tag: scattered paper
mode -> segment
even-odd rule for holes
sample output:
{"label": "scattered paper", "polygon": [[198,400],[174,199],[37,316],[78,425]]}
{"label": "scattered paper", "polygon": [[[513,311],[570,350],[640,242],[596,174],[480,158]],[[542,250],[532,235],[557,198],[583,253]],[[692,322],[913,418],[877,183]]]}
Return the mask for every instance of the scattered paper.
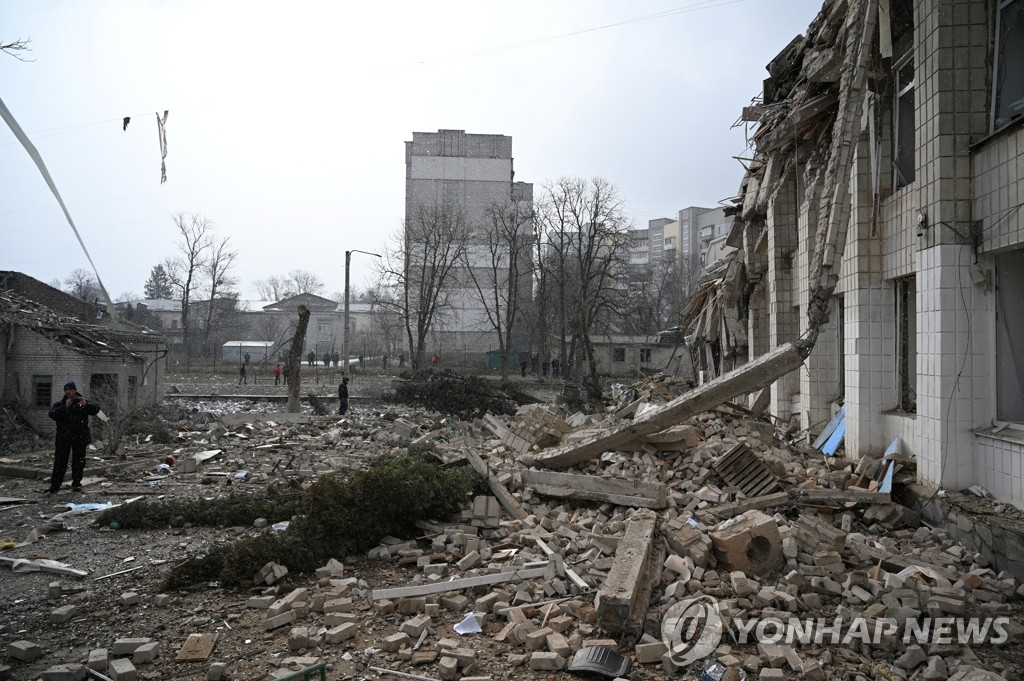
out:
{"label": "scattered paper", "polygon": [[457,634],[464,635],[474,633],[481,633],[483,631],[479,622],[473,613],[468,613],[462,621],[455,625],[454,629]]}

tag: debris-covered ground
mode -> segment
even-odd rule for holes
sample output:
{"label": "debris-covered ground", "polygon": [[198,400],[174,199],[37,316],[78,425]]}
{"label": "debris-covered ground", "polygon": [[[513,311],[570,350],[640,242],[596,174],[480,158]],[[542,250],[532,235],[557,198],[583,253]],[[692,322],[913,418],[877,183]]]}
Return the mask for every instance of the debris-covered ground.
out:
{"label": "debris-covered ground", "polygon": [[[620,401],[602,415],[571,414],[556,406],[552,385],[521,384],[542,402],[521,407],[515,417],[492,414],[470,420],[381,400],[384,378],[345,416],[285,415],[274,400],[233,398],[262,391],[225,379],[204,383],[172,379],[176,390],[113,455],[91,450],[84,493],[43,496],[51,457],[48,443],[26,436],[0,460],[0,540],[4,540],[0,637],[7,655],[0,673],[16,679],[85,678],[84,664],[115,678],[178,679],[269,679],[323,661],[330,679],[374,677],[392,672],[449,680],[468,677],[551,679],[587,662],[592,647],[614,649],[629,663],[602,653],[596,663],[603,673],[640,680],[699,675],[707,663],[706,678],[911,679],[1022,677],[1021,585],[1010,575],[992,570],[992,551],[954,542],[942,529],[932,529],[893,499],[914,478],[913,463],[896,452],[887,459],[852,460],[776,439],[787,425],[753,418],[740,405],[726,405],[590,456],[585,444],[610,429],[639,421],[684,390],[660,378],[616,392]],[[157,529],[127,529],[144,505],[225,499],[305,499],[324,481],[412,451],[426,452],[441,472],[467,467],[481,476],[457,517],[420,519],[405,536],[383,536],[368,550],[327,559],[308,575],[284,567],[291,555],[253,569],[250,587],[230,590],[213,578],[172,590],[166,580],[198,559],[243,541],[295,533],[297,518],[263,517],[228,526],[176,516]],[[691,665],[676,625],[697,595],[711,605],[723,627],[706,630],[721,637]],[[841,617],[838,639],[774,640],[763,623],[791,621],[830,623]],[[1017,510],[982,500],[962,501],[961,513],[1018,524]],[[1000,624],[994,641],[958,640],[957,625],[972,618]],[[951,641],[904,639],[908,622],[951,626]],[[408,504],[400,490],[382,490],[376,501],[383,513]],[[331,406],[333,385],[326,379],[317,392]]]}

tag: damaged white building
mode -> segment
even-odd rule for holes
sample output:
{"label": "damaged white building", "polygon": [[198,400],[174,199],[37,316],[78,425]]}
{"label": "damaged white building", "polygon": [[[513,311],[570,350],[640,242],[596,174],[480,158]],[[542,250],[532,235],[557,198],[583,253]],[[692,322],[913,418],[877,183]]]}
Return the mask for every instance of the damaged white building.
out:
{"label": "damaged white building", "polygon": [[840,403],[846,404],[845,447],[857,455],[882,453],[896,437],[917,460],[919,481],[955,490],[978,484],[1000,499],[1024,508],[1024,421],[1024,161],[1024,0],[829,0],[803,36],[796,37],[769,65],[762,98],[742,113],[752,132],[752,147],[728,242],[739,249],[706,278],[691,311],[701,358],[714,374],[745,364],[790,341],[814,343],[802,365],[771,384],[769,410],[778,417],[797,419],[800,427],[818,430]]}

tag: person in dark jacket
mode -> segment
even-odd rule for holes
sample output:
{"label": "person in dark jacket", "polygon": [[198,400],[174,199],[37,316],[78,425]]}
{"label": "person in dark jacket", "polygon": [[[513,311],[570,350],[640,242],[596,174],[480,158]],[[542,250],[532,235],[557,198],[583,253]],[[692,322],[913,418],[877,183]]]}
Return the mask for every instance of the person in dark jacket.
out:
{"label": "person in dark jacket", "polygon": [[339,415],[346,415],[349,406],[348,377],[343,377],[338,389],[339,403]]}
{"label": "person in dark jacket", "polygon": [[88,402],[77,390],[75,382],[69,381],[64,386],[64,397],[53,405],[47,415],[56,422],[55,457],[48,494],[54,494],[59,491],[66,473],[69,458],[71,454],[72,484],[72,491],[81,491],[86,458],[86,449],[91,440],[88,417],[99,413],[100,409],[98,404]]}

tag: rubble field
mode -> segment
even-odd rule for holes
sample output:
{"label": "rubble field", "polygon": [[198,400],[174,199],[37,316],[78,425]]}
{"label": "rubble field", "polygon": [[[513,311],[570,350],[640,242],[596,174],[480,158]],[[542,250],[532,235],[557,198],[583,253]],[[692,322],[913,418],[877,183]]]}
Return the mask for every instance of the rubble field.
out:
{"label": "rubble field", "polygon": [[[489,414],[471,421],[370,399],[355,402],[350,415],[283,414],[269,401],[240,399],[227,377],[204,384],[169,381],[179,392],[211,398],[168,398],[151,417],[170,437],[131,432],[113,456],[91,449],[84,492],[43,495],[52,455],[46,440],[14,437],[0,462],[0,591],[2,595],[0,679],[84,679],[90,669],[110,679],[273,679],[323,662],[327,678],[544,679],[579,673],[595,678],[666,679],[677,675],[714,681],[750,679],[1022,679],[1022,586],[1011,574],[995,569],[991,551],[960,544],[896,501],[915,480],[914,461],[895,448],[887,457],[848,459],[841,448],[831,457],[808,445],[809,437],[781,440],[789,425],[729,402],[653,433],[636,425],[688,399],[686,389],[661,376],[616,390],[618,402],[600,414],[566,413],[549,390],[512,416]],[[327,474],[364,469],[384,455],[403,456],[411,447],[429,448],[441,467],[469,466],[480,476],[480,486],[455,517],[420,519],[412,536],[384,536],[368,552],[331,558],[312,574],[298,574],[273,561],[254,571],[250,588],[232,591],[211,580],[176,590],[165,588],[165,580],[188,560],[243,539],[289,530],[287,520],[259,518],[244,526],[212,527],[176,523],[154,530],[123,529],[116,520],[118,505],[262,495],[272,488],[299,495]],[[1012,528],[1024,527],[1018,509],[989,500],[948,495],[960,514]],[[822,640],[774,637],[766,622],[837,622]],[[677,625],[699,603],[715,613],[701,633]],[[958,637],[957,621],[999,622],[979,638]],[[952,635],[906,637],[924,622],[948,622]],[[623,433],[612,450],[593,447],[610,431]],[[380,505],[403,503],[401,498],[380,498]]]}

